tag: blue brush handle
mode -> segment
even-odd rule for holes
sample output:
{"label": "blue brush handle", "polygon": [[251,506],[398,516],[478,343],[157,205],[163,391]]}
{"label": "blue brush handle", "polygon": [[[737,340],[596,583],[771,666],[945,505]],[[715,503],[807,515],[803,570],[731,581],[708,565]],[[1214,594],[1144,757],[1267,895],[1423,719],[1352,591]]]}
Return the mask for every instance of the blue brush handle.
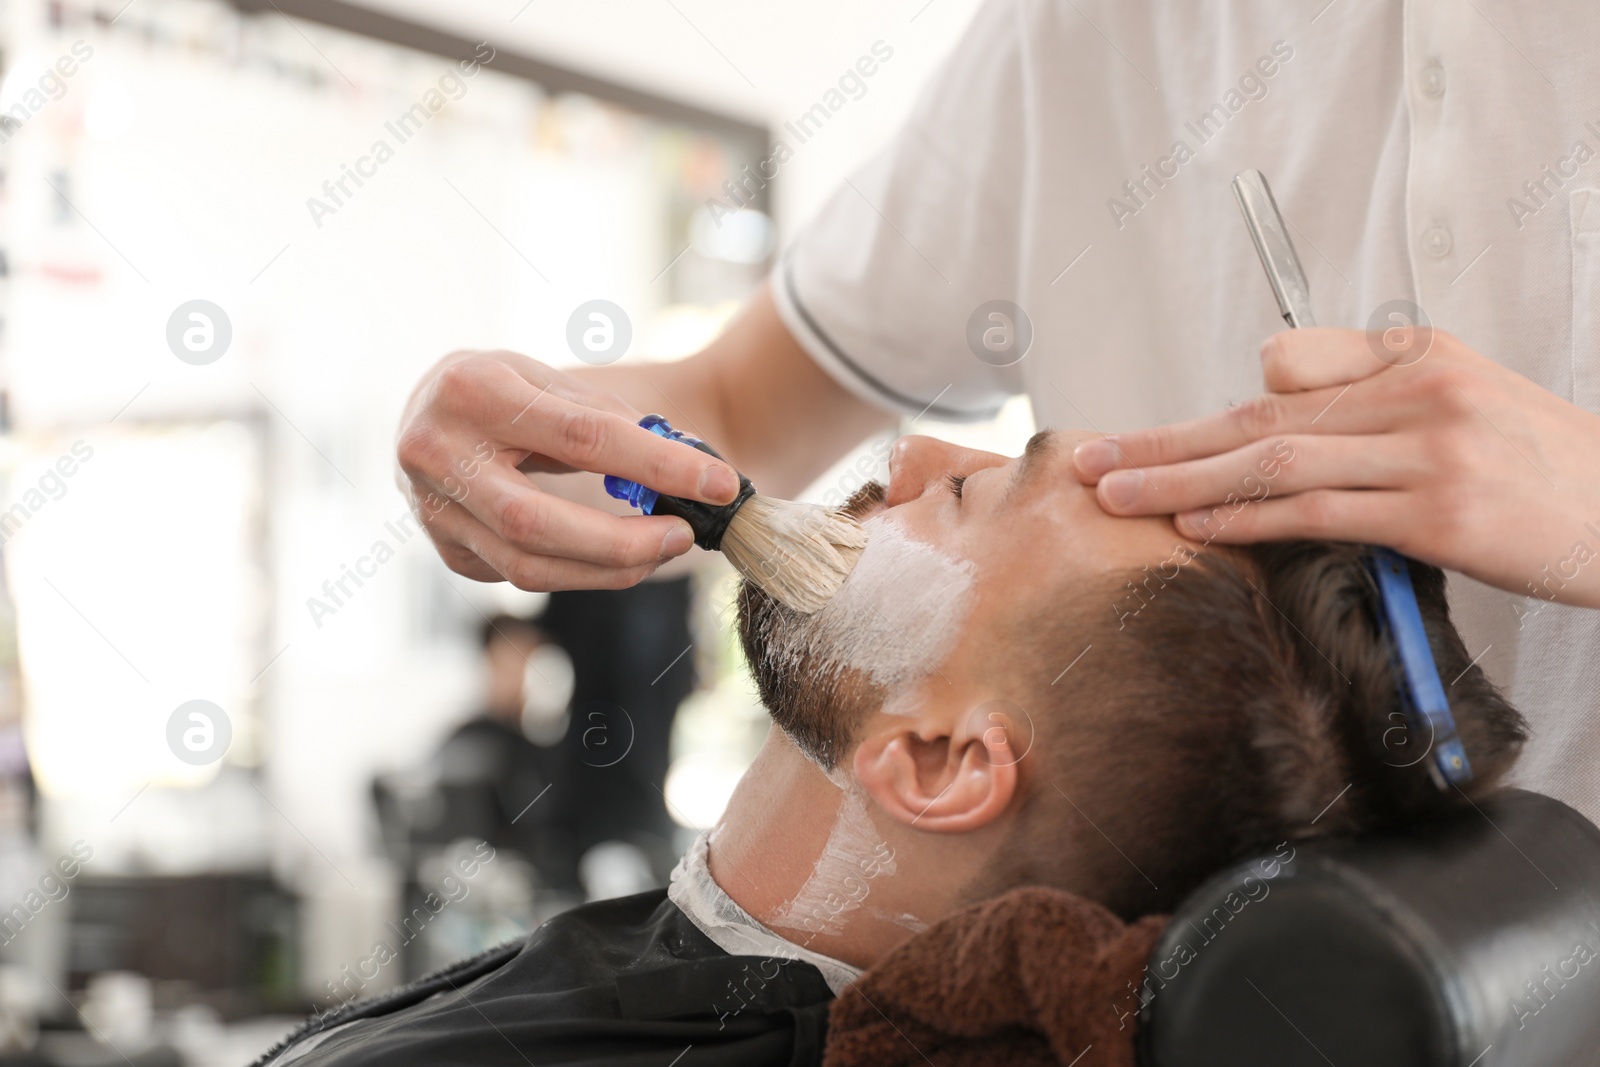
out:
{"label": "blue brush handle", "polygon": [[[636,482],[607,474],[604,479],[604,486],[609,496],[626,501],[646,514],[653,514],[659,498],[659,493]],[[658,414],[649,414],[639,421],[639,426],[667,439],[693,444],[694,440],[671,427],[666,418]]]}
{"label": "blue brush handle", "polygon": [[[740,474],[738,495],[727,505],[712,505],[681,497],[666,496],[637,482],[610,475],[604,477],[605,490],[614,498],[624,500],[648,515],[666,515],[684,519],[694,532],[696,545],[707,550],[720,550],[722,538],[737,511],[754,495],[755,490],[749,479]],[[722,456],[706,442],[676,430],[660,414],[648,414],[640,420],[639,426],[666,439],[676,441],[721,460]]]}

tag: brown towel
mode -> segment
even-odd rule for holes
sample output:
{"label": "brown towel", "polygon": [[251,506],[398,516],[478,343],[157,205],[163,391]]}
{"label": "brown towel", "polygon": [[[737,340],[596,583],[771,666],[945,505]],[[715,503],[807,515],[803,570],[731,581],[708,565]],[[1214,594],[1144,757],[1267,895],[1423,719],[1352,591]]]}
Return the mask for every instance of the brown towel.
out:
{"label": "brown towel", "polygon": [[831,1008],[823,1067],[990,1067],[1132,1067],[1135,994],[1154,943],[1168,922],[1166,916],[1149,916],[1127,925],[1099,904],[1055,890],[1029,886],[960,911],[899,946],[842,993]]}

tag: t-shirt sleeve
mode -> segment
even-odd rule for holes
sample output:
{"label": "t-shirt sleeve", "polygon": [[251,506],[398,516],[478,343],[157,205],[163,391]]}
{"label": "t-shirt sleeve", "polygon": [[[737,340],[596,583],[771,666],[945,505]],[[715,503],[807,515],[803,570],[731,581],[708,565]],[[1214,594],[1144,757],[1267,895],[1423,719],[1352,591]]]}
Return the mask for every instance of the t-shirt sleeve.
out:
{"label": "t-shirt sleeve", "polygon": [[1027,160],[1024,140],[1026,67],[1018,0],[988,0],[956,48],[925,88],[904,128],[869,163],[845,181],[781,257],[771,282],[780,317],[813,359],[847,388],[880,407],[952,422],[989,418],[1024,384],[1004,345],[986,347],[984,339],[1005,341],[1028,325],[1012,321],[1025,241],[1022,188]]}

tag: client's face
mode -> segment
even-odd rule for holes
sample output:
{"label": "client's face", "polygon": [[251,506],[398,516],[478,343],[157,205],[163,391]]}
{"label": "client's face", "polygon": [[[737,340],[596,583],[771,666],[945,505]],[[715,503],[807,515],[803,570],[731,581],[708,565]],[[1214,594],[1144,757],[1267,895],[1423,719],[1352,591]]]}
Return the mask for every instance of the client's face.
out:
{"label": "client's face", "polygon": [[[749,587],[741,598],[741,632],[765,702],[780,725],[825,765],[837,760],[847,728],[866,708],[914,699],[917,684],[933,675],[947,682],[991,678],[1012,661],[1001,637],[1045,598],[1090,589],[1113,573],[1156,564],[1199,546],[1181,541],[1165,518],[1120,518],[1107,515],[1072,471],[1072,448],[1091,433],[1050,431],[1036,435],[1020,458],[972,450],[921,436],[901,438],[891,454],[889,486],[868,486],[847,505],[872,534],[860,562],[834,601],[812,616],[796,615]],[[1104,620],[1114,629],[1118,618],[1115,598],[1107,597]]]}
{"label": "client's face", "polygon": [[[1098,435],[1083,431],[1047,431],[1034,435],[1019,458],[965,449],[927,437],[905,437],[896,443],[890,460],[891,478],[883,502],[862,508],[862,518],[880,516],[910,537],[971,566],[974,601],[966,629],[975,638],[981,638],[983,624],[1017,611],[1036,591],[1074,592],[1110,574],[1162,561],[1181,544],[1197,549],[1177,536],[1167,518],[1123,518],[1110,516],[1098,505],[1093,488],[1080,483],[1073,470],[1072,451],[1077,444]],[[1106,619],[1115,621],[1111,603],[1106,604]]]}

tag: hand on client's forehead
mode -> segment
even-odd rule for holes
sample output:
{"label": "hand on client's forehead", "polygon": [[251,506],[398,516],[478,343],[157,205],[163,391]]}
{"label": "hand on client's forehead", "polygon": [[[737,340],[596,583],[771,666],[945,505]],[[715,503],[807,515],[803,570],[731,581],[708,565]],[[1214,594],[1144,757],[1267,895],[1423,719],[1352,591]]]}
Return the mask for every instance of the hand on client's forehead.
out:
{"label": "hand on client's forehead", "polygon": [[890,456],[890,480],[886,490],[859,493],[851,510],[863,519],[884,511],[914,538],[932,543],[978,564],[980,573],[989,569],[997,579],[1025,580],[1027,567],[1045,567],[1056,573],[1100,573],[1161,559],[1184,540],[1176,534],[1168,517],[1145,517],[1135,520],[1110,516],[1097,506],[1092,487],[1084,486],[1074,473],[1072,454],[1076,445],[1099,435],[1081,430],[1045,430],[1032,437],[1020,456],[1011,457],[914,434],[897,440]]}

